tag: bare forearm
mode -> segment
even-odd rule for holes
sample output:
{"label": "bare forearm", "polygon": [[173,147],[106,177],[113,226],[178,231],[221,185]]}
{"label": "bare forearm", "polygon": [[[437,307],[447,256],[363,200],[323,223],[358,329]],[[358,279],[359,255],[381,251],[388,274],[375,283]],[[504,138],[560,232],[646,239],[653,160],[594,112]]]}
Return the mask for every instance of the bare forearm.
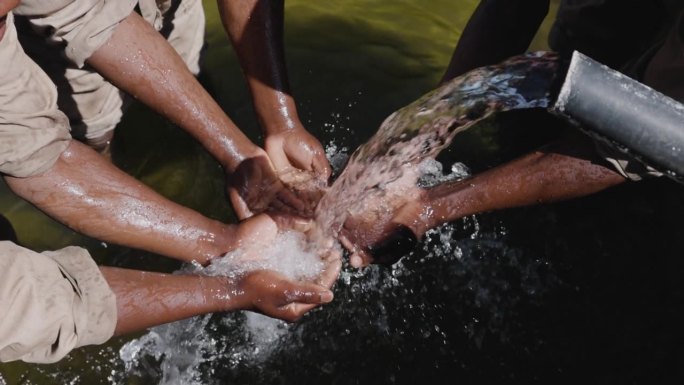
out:
{"label": "bare forearm", "polygon": [[250,88],[256,112],[262,126],[268,135],[287,129],[293,129],[299,120],[295,104],[290,92],[285,64],[283,44],[283,0],[246,0],[242,1],[218,0],[222,22],[236,51]]}
{"label": "bare forearm", "polygon": [[219,162],[231,172],[246,158],[252,157],[256,147],[234,124],[200,84],[166,40],[137,14],[133,13],[118,26],[109,40],[86,61],[112,83],[141,101],[193,135]]}
{"label": "bare forearm", "polygon": [[528,47],[541,23],[548,12],[549,0],[482,0],[471,17],[463,31],[448,68],[442,80],[444,82],[471,70],[482,66],[495,64],[511,56],[523,53]]}
{"label": "bare forearm", "polygon": [[228,279],[215,277],[173,275],[107,267],[100,268],[111,289],[115,293],[117,305],[117,323],[115,331],[115,336],[142,330],[154,326],[212,312],[236,310],[240,307],[243,296]]}
{"label": "bare forearm", "polygon": [[501,209],[551,202],[585,196],[624,182],[625,178],[611,169],[602,165],[592,151],[563,144],[552,146],[546,149],[528,154],[520,158],[466,180],[445,185],[434,188],[427,193],[427,210],[434,214],[424,229],[417,229],[421,233],[431,227],[477,213]]}
{"label": "bare forearm", "polygon": [[17,194],[27,200],[52,217],[77,231],[98,239],[126,246],[145,250],[186,261],[196,260],[202,264],[210,258],[226,252],[231,248],[230,241],[234,231],[232,227],[207,218],[194,211],[168,200],[117,168],[94,151],[79,142],[73,141],[51,170],[41,175],[27,178],[4,177],[10,188]]}

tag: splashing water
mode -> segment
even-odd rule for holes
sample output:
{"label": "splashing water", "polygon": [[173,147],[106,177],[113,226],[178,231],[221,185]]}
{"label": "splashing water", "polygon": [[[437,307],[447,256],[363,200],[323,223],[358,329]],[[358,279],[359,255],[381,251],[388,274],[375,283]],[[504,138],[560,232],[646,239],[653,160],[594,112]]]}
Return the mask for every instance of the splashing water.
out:
{"label": "splashing water", "polygon": [[[316,222],[331,235],[336,235],[348,217],[379,209],[390,212],[411,197],[414,190],[469,176],[466,165],[455,163],[450,174],[444,175],[441,164],[433,158],[449,144],[455,135],[496,112],[524,108],[542,108],[548,105],[548,95],[556,70],[556,55],[548,53],[535,53],[514,58],[499,65],[478,69],[452,81],[393,114],[384,122],[375,136],[355,152],[316,210]],[[464,316],[467,335],[479,346],[487,333],[498,332],[501,339],[508,338],[504,321],[517,299],[505,293],[513,292],[507,280],[491,275],[491,265],[507,261],[531,288],[541,287],[536,261],[516,260],[516,253],[507,249],[503,241],[493,240],[483,243],[486,247],[499,249],[502,259],[492,261],[477,257],[484,246],[478,241],[479,223],[474,219],[466,223],[476,246],[454,243],[453,233],[458,230],[451,224],[429,231],[421,259],[408,262],[399,261],[387,271],[374,267],[361,271],[344,269],[338,282],[351,295],[365,294],[357,298],[337,298],[336,302],[369,301],[374,305],[364,313],[352,316],[349,327],[359,330],[372,329],[392,340],[410,338],[401,331],[418,322],[416,332],[423,338],[449,339],[447,333],[436,325],[424,324],[436,310],[425,304],[413,305],[415,278],[425,276],[426,281],[449,282],[448,277],[433,279],[433,275],[447,274],[460,280],[469,276],[462,290],[449,288],[464,310],[468,308],[461,292],[471,293],[472,307],[480,309],[477,316]],[[304,326],[293,325],[248,312],[225,315],[208,315],[157,327],[142,337],[129,342],[120,349],[120,356],[130,374],[146,372],[145,356],[158,362],[158,379],[160,384],[196,384],[221,383],[212,379],[214,375],[256,365],[289,350],[306,348],[307,341]],[[240,250],[228,254],[207,267],[194,266],[185,271],[202,274],[236,276],[253,269],[269,269],[278,271],[293,279],[309,279],[320,274],[325,265],[300,233],[286,231],[259,252],[260,258],[246,261]],[[337,148],[333,142],[326,151],[338,169],[346,159],[346,148]],[[404,327],[398,326],[383,303],[391,298],[402,311]],[[340,341],[350,330],[344,328],[341,336],[324,333],[318,337],[341,350]],[[319,366],[323,372],[333,372],[340,363],[328,359]],[[258,382],[274,382],[273,373],[260,373]],[[326,325],[314,324],[315,334],[330,328]],[[346,319],[344,303],[340,309],[333,309]],[[429,267],[435,265],[450,266],[446,269]]]}
{"label": "splashing water", "polygon": [[219,258],[214,259],[206,268],[199,265],[192,265],[195,267],[189,272],[214,276],[238,277],[249,271],[262,270],[272,270],[280,273],[291,280],[296,280],[312,281],[322,273],[325,267],[325,263],[317,253],[317,250],[313,244],[309,243],[304,234],[296,231],[282,231],[276,235],[275,239],[263,245],[258,247],[258,256],[245,259],[244,250],[239,248]]}
{"label": "splashing water", "polygon": [[549,93],[557,71],[557,57],[554,53],[538,52],[512,58],[499,65],[477,69],[453,80],[394,113],[387,118],[373,137],[355,151],[345,169],[319,204],[316,211],[316,219],[322,229],[326,229],[334,235],[340,230],[348,216],[367,215],[371,212],[392,212],[407,200],[412,198],[422,174],[419,165],[427,160],[433,160],[442,149],[449,145],[456,134],[499,111],[548,107]]}

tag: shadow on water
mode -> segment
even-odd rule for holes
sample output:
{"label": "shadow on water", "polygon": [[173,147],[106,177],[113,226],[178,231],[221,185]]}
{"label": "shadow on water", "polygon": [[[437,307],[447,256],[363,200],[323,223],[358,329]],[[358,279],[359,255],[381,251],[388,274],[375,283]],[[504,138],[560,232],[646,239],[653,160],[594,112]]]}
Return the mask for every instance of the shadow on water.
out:
{"label": "shadow on water", "polygon": [[[567,383],[590,378],[597,383],[681,383],[684,312],[684,259],[684,189],[665,179],[628,184],[587,198],[562,203],[503,211],[470,217],[432,232],[429,241],[391,268],[377,266],[359,273],[346,268],[336,289],[334,303],[311,313],[273,341],[257,341],[242,328],[246,314],[218,315],[203,318],[212,351],[200,365],[200,384],[274,384]],[[427,43],[411,33],[389,33],[392,19],[373,24],[362,19],[382,20],[383,10],[369,9],[366,14],[347,13],[348,18],[325,16],[293,0],[287,14],[298,12],[297,20],[286,25],[288,66],[303,121],[324,143],[351,150],[371,136],[385,116],[434,87],[456,39],[435,39],[438,43]],[[115,162],[169,198],[223,221],[234,220],[223,198],[223,179],[216,163],[186,135],[142,107],[134,106],[117,132]],[[116,339],[104,347],[80,349],[55,366],[5,364],[0,371],[8,384],[136,384],[160,382],[159,358],[145,357],[128,373],[119,359],[119,348],[132,337]],[[458,136],[453,146],[439,158],[447,162],[458,160],[478,171],[517,155],[557,135],[553,118],[528,127],[528,112],[504,116]],[[166,271],[179,267],[163,258],[89,240],[62,228],[2,191],[2,209],[14,223],[22,242],[39,250],[75,244],[87,246],[101,263]],[[209,18],[206,83],[237,124],[258,141],[258,131],[240,72],[214,15]],[[461,27],[468,13],[464,11],[458,22]]]}

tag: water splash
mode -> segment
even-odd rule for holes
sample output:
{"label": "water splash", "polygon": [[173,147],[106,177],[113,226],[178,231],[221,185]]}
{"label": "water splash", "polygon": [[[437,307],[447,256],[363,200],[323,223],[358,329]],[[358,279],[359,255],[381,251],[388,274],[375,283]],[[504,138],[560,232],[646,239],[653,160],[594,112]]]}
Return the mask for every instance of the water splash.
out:
{"label": "water splash", "polygon": [[548,107],[549,93],[557,72],[557,55],[546,52],[538,52],[512,58],[499,65],[479,68],[453,80],[394,113],[387,118],[373,137],[355,151],[344,170],[317,207],[316,219],[322,229],[327,229],[334,235],[341,229],[348,216],[367,215],[372,212],[392,212],[414,196],[421,174],[418,165],[426,160],[435,158],[440,151],[450,144],[456,134],[499,111]]}
{"label": "water splash", "polygon": [[[161,384],[201,384],[222,383],[225,378],[238,378],[243,369],[249,371],[256,384],[277,382],[277,370],[259,371],[254,368],[266,362],[291,362],[292,351],[304,356],[310,342],[334,352],[345,351],[344,341],[350,334],[362,332],[375,337],[366,340],[371,344],[392,344],[404,346],[413,339],[438,341],[431,346],[449,345],[455,331],[439,322],[442,306],[423,296],[440,291],[446,302],[458,307],[465,334],[476,347],[493,336],[501,340],[510,338],[509,317],[519,302],[542,295],[546,277],[542,272],[544,262],[522,257],[520,252],[506,245],[504,232],[484,233],[476,217],[464,219],[459,225],[446,225],[428,232],[422,250],[415,251],[413,258],[401,260],[389,268],[374,266],[361,271],[344,266],[336,288],[336,302],[325,307],[327,316],[307,318],[294,326],[249,312],[199,317],[155,328],[143,337],[129,342],[119,351],[127,373],[156,378]],[[556,56],[538,53],[512,59],[500,65],[476,70],[443,86],[390,116],[372,139],[357,150],[317,209],[317,222],[334,234],[349,216],[371,210],[390,210],[410,198],[413,190],[470,176],[466,165],[455,163],[447,175],[434,158],[458,133],[496,112],[513,109],[546,107],[548,90],[555,74]],[[251,269],[266,268],[282,271],[296,278],[321,272],[315,256],[294,233],[272,242],[279,247],[272,251],[279,255],[285,249],[294,251],[283,259],[266,258],[245,263],[240,253],[230,254],[206,268],[192,267],[193,273],[235,275]],[[346,150],[331,143],[325,152],[338,170],[346,159]],[[316,367],[323,373],[335,373],[343,364],[333,358],[322,356]],[[156,362],[152,370],[145,364],[149,358]],[[514,279],[501,274],[503,266]],[[296,262],[309,252],[308,260]],[[353,315],[347,307],[354,306]]]}

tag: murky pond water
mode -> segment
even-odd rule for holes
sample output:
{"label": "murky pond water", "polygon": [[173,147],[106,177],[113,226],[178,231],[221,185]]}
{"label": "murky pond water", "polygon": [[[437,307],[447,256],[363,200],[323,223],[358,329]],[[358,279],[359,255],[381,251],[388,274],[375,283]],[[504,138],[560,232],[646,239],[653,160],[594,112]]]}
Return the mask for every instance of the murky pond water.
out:
{"label": "murky pond water", "polygon": [[[470,217],[431,232],[428,241],[393,267],[373,267],[360,272],[346,267],[336,288],[334,303],[309,314],[299,324],[288,326],[243,313],[207,316],[139,335],[115,339],[105,346],[78,350],[56,365],[0,365],[0,373],[7,384],[136,384],[141,383],[279,384],[554,383],[590,378],[605,382],[660,383],[684,379],[681,348],[684,319],[684,189],[667,180],[655,180],[624,186],[581,200]],[[286,0],[286,40],[289,72],[303,121],[339,159],[370,137],[386,116],[433,88],[441,75],[460,32],[477,0],[347,0],[334,2]],[[234,221],[223,195],[223,179],[215,162],[181,132],[142,107],[134,106],[117,132],[115,162],[167,197],[221,220]],[[22,243],[39,251],[74,244],[86,246],[102,264],[167,271],[177,270],[179,264],[160,257],[102,243],[76,235],[15,198],[4,187],[0,193],[0,209],[14,223]],[[508,124],[487,123],[462,134],[440,159],[447,165],[458,160],[477,172],[521,153],[557,134],[559,123],[551,119],[526,125],[528,115],[524,113],[499,118]],[[241,74],[210,1],[205,1],[208,11],[208,48],[203,81],[241,128],[258,141],[258,131]]]}

